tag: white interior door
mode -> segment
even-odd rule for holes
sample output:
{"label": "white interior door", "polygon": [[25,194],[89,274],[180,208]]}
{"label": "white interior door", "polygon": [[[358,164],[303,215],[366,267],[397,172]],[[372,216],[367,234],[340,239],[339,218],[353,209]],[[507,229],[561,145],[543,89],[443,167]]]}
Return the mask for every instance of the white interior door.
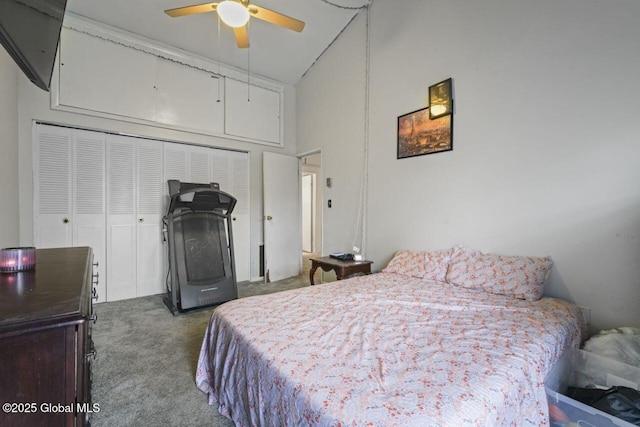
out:
{"label": "white interior door", "polygon": [[263,156],[263,190],[264,212],[264,230],[266,273],[269,280],[274,281],[297,275],[300,273],[301,254],[300,188],[299,161],[297,157],[265,152]]}

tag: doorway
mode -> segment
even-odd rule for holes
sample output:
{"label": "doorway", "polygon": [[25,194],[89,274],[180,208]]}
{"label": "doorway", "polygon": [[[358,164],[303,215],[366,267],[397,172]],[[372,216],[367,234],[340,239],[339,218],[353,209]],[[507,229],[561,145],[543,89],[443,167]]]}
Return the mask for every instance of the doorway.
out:
{"label": "doorway", "polygon": [[[320,257],[322,253],[322,209],[323,205],[322,182],[322,164],[320,152],[315,152],[301,157],[301,198],[302,232],[302,269],[301,274],[307,276],[309,272],[311,264],[310,259],[314,257]],[[320,278],[321,272],[317,271],[316,283],[320,283]]]}

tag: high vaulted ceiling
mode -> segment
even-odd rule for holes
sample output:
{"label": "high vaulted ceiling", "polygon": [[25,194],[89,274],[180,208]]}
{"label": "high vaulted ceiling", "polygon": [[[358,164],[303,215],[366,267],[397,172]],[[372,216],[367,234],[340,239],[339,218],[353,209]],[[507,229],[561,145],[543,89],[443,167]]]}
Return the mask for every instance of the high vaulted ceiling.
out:
{"label": "high vaulted ceiling", "polygon": [[368,4],[370,0],[255,0],[255,4],[306,22],[304,30],[299,33],[251,17],[248,30],[251,48],[245,49],[237,48],[232,29],[221,23],[219,30],[216,12],[173,18],[165,14],[163,10],[202,3],[198,0],[67,0],[67,11],[115,27],[245,70],[285,83],[295,84],[359,11],[358,7]]}

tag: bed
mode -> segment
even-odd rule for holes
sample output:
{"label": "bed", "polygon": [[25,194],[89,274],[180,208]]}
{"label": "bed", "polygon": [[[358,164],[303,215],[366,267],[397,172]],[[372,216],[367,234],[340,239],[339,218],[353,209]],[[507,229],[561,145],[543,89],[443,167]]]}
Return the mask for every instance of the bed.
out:
{"label": "bed", "polygon": [[[436,253],[398,252],[386,268],[380,273],[268,295],[250,297],[225,303],[214,310],[203,341],[196,374],[196,385],[208,395],[210,405],[217,402],[219,411],[240,426],[543,426],[548,425],[547,407],[543,378],[566,348],[580,346],[585,327],[578,306],[565,301],[541,296],[540,283],[533,297],[523,298],[517,285],[536,276],[543,288],[550,267],[525,265],[468,259],[456,270],[462,249],[453,249]],[[490,277],[488,287],[477,286],[484,276]]]}

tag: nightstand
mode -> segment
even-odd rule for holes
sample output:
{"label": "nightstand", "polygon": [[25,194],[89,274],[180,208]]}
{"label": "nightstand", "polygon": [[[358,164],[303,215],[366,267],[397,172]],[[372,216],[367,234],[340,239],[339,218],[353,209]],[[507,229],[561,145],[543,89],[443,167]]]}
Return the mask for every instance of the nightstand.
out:
{"label": "nightstand", "polygon": [[323,257],[314,259],[310,259],[311,263],[310,276],[310,284],[314,286],[314,274],[317,268],[322,268],[323,271],[329,271],[333,270],[336,274],[338,281],[357,273],[370,274],[372,261],[365,260],[361,261],[344,261],[326,256],[328,257]]}

